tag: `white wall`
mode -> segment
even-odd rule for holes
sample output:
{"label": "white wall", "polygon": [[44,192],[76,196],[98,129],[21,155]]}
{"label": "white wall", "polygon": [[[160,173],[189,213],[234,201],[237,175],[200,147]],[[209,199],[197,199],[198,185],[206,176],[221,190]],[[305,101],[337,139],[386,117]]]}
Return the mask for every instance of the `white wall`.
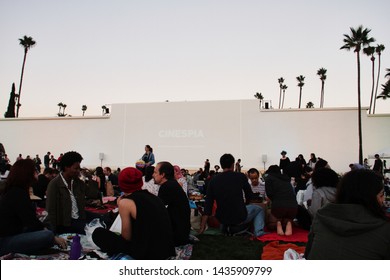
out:
{"label": "white wall", "polygon": [[[348,164],[358,161],[357,112],[356,108],[264,110],[260,111],[258,100],[177,102],[130,104],[112,104],[111,109],[111,116],[104,117],[0,119],[0,141],[5,147],[7,153],[13,162],[20,152],[25,156],[38,154],[42,157],[50,150],[56,157],[62,152],[73,150],[78,151],[84,158],[82,165],[88,167],[100,166],[99,153],[105,153],[104,166],[119,167],[132,166],[143,155],[145,143],[153,147],[157,161],[166,160],[185,168],[194,169],[202,167],[206,158],[210,159],[211,165],[219,164],[219,157],[224,153],[232,153],[236,158],[241,158],[245,169],[252,167],[263,168],[262,155],[267,155],[266,167],[272,164],[278,164],[281,150],[286,150],[291,160],[301,153],[308,159],[311,152],[328,160],[333,169],[339,172],[349,171]],[[389,148],[390,130],[390,115],[366,116],[366,109],[362,110],[364,156]]]}

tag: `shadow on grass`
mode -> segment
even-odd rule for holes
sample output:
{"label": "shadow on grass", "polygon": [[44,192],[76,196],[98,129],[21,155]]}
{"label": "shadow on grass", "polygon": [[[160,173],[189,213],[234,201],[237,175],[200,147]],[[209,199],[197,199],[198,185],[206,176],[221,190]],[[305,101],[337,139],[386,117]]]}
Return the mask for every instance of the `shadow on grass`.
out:
{"label": "shadow on grass", "polygon": [[213,235],[202,234],[197,236],[201,240],[194,244],[191,260],[260,260],[264,244],[263,242],[256,240],[252,240],[247,236],[235,236]]}

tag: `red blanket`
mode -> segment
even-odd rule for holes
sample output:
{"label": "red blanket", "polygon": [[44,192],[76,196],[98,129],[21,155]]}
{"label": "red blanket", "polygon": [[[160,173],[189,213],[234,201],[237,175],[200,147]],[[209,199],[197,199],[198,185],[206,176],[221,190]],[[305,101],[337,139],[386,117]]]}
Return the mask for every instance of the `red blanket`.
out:
{"label": "red blanket", "polygon": [[308,240],[308,231],[294,226],[293,230],[293,234],[290,236],[281,236],[276,233],[277,232],[272,232],[256,238],[259,240],[263,242],[268,241],[274,241],[276,240],[288,242],[305,242],[305,244]]}
{"label": "red blanket", "polygon": [[283,260],[284,254],[285,251],[291,248],[298,252],[298,253],[303,254],[305,250],[305,246],[299,246],[295,244],[289,243],[283,244],[279,244],[279,241],[272,241],[263,247],[263,252],[261,258],[263,260]]}

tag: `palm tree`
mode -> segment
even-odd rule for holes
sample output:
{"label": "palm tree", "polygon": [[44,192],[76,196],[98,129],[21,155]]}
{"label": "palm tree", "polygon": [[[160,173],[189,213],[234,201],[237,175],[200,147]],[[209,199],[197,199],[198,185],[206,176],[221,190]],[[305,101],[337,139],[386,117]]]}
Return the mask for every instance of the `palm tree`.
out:
{"label": "palm tree", "polygon": [[339,49],[344,49],[348,51],[353,49],[356,54],[357,60],[357,65],[358,87],[358,126],[359,148],[359,164],[363,165],[363,157],[362,138],[362,134],[361,111],[361,93],[360,80],[361,82],[360,73],[360,52],[363,47],[367,46],[376,40],[372,37],[368,36],[371,30],[366,28],[363,29],[363,26],[360,25],[356,30],[351,27],[350,30],[351,31],[350,35],[344,33],[344,40],[343,38],[344,45]]}
{"label": "palm tree", "polygon": [[379,98],[386,100],[388,98],[390,98],[390,69],[388,68],[386,69],[387,73],[385,76],[385,77],[389,77],[389,78],[385,84],[382,84],[382,90],[381,94],[376,97],[376,99],[381,99]]}
{"label": "palm tree", "polygon": [[310,103],[309,101],[306,105],[306,108],[314,108],[314,103],[310,101]]}
{"label": "palm tree", "polygon": [[378,88],[380,74],[381,58],[381,53],[384,51],[385,47],[383,44],[378,44],[376,48],[376,52],[378,56],[378,69],[377,80],[375,94],[374,102],[373,107],[373,114],[375,114],[377,92]]}
{"label": "palm tree", "polygon": [[56,105],[59,106],[59,111],[57,115],[60,116],[61,114],[61,110],[64,104],[61,102]]}
{"label": "palm tree", "polygon": [[320,76],[321,84],[322,84],[321,88],[320,103],[320,108],[323,108],[324,98],[324,87],[325,81],[327,77],[326,72],[327,74],[327,69],[323,68],[321,68],[317,71],[317,75]]}
{"label": "palm tree", "polygon": [[282,93],[282,89],[284,81],[284,78],[282,77],[278,79],[278,81],[280,89],[279,104],[279,110],[281,107],[281,103]]}
{"label": "palm tree", "polygon": [[24,49],[24,57],[22,67],[21,76],[20,80],[18,93],[17,98],[17,105],[16,103],[17,108],[16,117],[20,116],[19,115],[19,111],[21,104],[20,105],[20,100],[22,85],[23,78],[25,65],[26,61],[26,58],[28,50],[36,44],[32,37],[30,37],[24,36],[24,37],[19,39],[20,44]]}
{"label": "palm tree", "polygon": [[[67,106],[67,105],[61,102],[56,105],[59,106],[59,112],[56,114],[60,117],[64,117],[68,114],[65,114],[65,110]],[[62,108],[62,113],[61,111]]]}
{"label": "palm tree", "polygon": [[82,112],[83,112],[82,116],[86,115],[85,114],[86,109],[87,111],[87,106],[86,105],[82,105]]}
{"label": "palm tree", "polygon": [[287,85],[282,85],[283,94],[282,107],[281,106],[282,110],[284,106],[285,92],[288,87]]}
{"label": "palm tree", "polygon": [[62,112],[63,116],[66,116],[65,111],[65,110],[67,106],[66,104],[63,104],[62,108],[63,106],[63,114]]}
{"label": "palm tree", "polygon": [[296,78],[298,82],[298,85],[296,86],[300,87],[299,103],[299,108],[301,108],[301,100],[302,92],[302,88],[304,85],[304,81],[305,77],[301,75],[297,77]]}
{"label": "palm tree", "polygon": [[377,100],[378,99],[382,98],[380,99],[387,100],[385,99],[390,98],[390,80],[389,80],[384,84],[382,84],[382,90],[381,94],[377,96]]}
{"label": "palm tree", "polygon": [[262,101],[264,100],[263,94],[262,96],[262,93],[258,93],[258,92],[253,96],[258,99],[260,103],[259,106],[261,110]]}
{"label": "palm tree", "polygon": [[375,59],[374,55],[376,50],[376,48],[372,46],[369,46],[363,49],[363,53],[370,57],[370,58],[372,62],[372,85],[370,101],[369,113],[371,114],[372,113],[373,103],[374,92],[375,80]]}

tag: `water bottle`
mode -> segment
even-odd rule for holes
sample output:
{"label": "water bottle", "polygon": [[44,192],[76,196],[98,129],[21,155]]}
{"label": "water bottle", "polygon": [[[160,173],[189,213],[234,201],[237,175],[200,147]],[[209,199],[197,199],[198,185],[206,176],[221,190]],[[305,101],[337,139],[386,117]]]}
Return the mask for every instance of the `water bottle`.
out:
{"label": "water bottle", "polygon": [[76,234],[73,238],[71,246],[70,255],[69,259],[72,260],[77,260],[80,258],[81,254],[82,247],[80,241],[80,236]]}

